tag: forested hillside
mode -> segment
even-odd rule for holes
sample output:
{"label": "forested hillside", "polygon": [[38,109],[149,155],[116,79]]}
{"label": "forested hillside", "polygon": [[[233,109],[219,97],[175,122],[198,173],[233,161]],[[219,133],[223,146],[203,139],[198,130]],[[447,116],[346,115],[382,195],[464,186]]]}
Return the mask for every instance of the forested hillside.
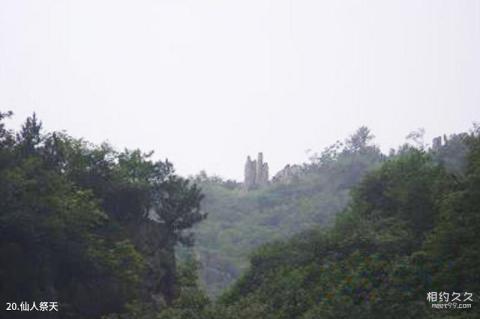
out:
{"label": "forested hillside", "polygon": [[40,121],[34,116],[28,118],[20,131],[16,133],[6,129],[4,122],[12,113],[0,113],[0,297],[2,305],[0,316],[7,319],[17,314],[23,318],[45,318],[41,312],[32,311],[19,313],[6,311],[6,302],[15,303],[20,311],[20,302],[36,303],[37,308],[40,302],[58,302],[59,312],[49,312],[48,317],[69,318],[99,318],[104,315],[146,308],[158,312],[179,295],[174,247],[179,244],[190,245],[192,237],[186,230],[206,217],[199,209],[202,196],[197,187],[174,173],[173,166],[167,162],[153,162],[150,155],[137,150],[117,152],[107,144],[96,146],[62,133],[43,133]]}
{"label": "forested hillside", "polygon": [[405,145],[386,159],[381,166],[366,175],[352,191],[352,198],[348,205],[336,218],[332,228],[319,227],[301,233],[288,240],[278,240],[256,249],[250,260],[250,266],[232,288],[222,295],[216,304],[198,302],[201,292],[196,288],[197,298],[186,298],[168,310],[169,318],[304,319],[349,318],[478,318],[480,314],[478,306],[478,292],[480,288],[480,254],[478,234],[480,230],[480,131],[477,125],[470,134],[452,135],[444,146],[433,150]]}
{"label": "forested hillside", "polygon": [[[337,216],[334,227],[327,230],[315,230],[301,234],[288,241],[280,241],[266,245],[256,251],[251,260],[251,268],[221,300],[230,307],[246,305],[251,309],[250,318],[478,318],[480,312],[477,304],[480,285],[480,254],[478,234],[480,230],[480,133],[478,129],[470,135],[459,135],[469,149],[465,171],[459,174],[452,174],[436,161],[442,154],[405,147],[400,154],[389,159],[378,169],[368,175],[352,193],[353,198],[347,209]],[[463,297],[473,294],[473,309],[433,309],[427,300],[428,292],[461,293]]]}
{"label": "forested hillside", "polygon": [[225,181],[217,177],[209,177],[204,173],[197,175],[195,180],[201,187],[205,197],[202,204],[203,209],[208,213],[209,218],[195,228],[197,242],[194,248],[201,261],[201,280],[211,296],[216,296],[239,276],[247,267],[249,254],[260,245],[273,240],[284,239],[312,227],[327,226],[332,222],[334,215],[344,209],[348,202],[350,189],[359,182],[366,172],[378,166],[385,158],[377,147],[373,145],[373,137],[368,128],[362,127],[343,142],[338,142],[327,148],[320,154],[313,155],[310,162],[303,164],[296,174],[286,182],[279,181],[270,183],[267,187],[249,191],[245,190],[242,185],[233,181]]}
{"label": "forested hillside", "polygon": [[[152,161],[152,155],[136,150],[117,151],[107,143],[97,146],[60,132],[46,133],[35,115],[28,118],[18,132],[9,131],[4,124],[12,113],[0,113],[0,295],[2,303],[58,302],[59,311],[49,313],[0,311],[1,318],[191,319],[296,319],[353,318],[479,318],[478,295],[480,283],[480,127],[475,126],[471,132],[451,135],[431,146],[423,144],[420,134],[411,135],[414,142],[384,156],[372,142],[368,128],[361,128],[343,143],[336,143],[315,157],[289,183],[274,183],[265,188],[246,192],[236,183],[200,174],[192,181],[176,175],[170,162]],[[445,309],[433,308],[438,304],[448,304]],[[205,283],[209,288],[208,294],[202,287]],[[210,295],[220,295],[215,301]]]}

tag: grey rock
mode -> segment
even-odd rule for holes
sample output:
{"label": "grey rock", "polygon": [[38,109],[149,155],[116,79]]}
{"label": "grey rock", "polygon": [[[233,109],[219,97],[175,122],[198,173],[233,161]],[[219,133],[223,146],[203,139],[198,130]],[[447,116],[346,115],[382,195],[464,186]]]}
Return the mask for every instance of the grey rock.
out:
{"label": "grey rock", "polygon": [[244,178],[244,189],[249,190],[259,188],[268,185],[269,179],[269,170],[268,163],[263,163],[263,154],[260,152],[257,157],[257,160],[251,160],[250,156],[247,156],[247,160],[245,165]]}

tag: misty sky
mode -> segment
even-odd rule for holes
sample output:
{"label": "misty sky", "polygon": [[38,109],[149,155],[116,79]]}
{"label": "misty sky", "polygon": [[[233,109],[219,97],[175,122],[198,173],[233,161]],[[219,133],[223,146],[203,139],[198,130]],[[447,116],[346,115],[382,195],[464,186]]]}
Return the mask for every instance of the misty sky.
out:
{"label": "misty sky", "polygon": [[287,163],[300,163],[308,159],[305,150],[312,149],[316,151],[348,135],[361,125],[369,126],[384,150],[402,143],[409,132],[420,127],[426,128],[427,141],[436,135],[469,130],[473,121],[480,121],[480,0],[386,1],[251,0],[231,1],[210,0],[44,1],[0,0],[0,110],[13,110],[16,115],[8,126],[16,129],[27,115],[36,112],[48,130],[66,130],[72,135],[98,143],[107,140],[116,146],[155,151],[157,158],[172,160],[181,175],[194,174],[202,169],[229,178],[241,179],[246,156],[262,151],[274,174]]}

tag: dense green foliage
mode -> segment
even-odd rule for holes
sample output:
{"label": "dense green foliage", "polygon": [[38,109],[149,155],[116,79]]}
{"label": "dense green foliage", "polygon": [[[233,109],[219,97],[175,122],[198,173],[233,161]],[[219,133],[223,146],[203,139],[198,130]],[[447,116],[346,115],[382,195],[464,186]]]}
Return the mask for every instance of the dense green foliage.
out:
{"label": "dense green foliage", "polygon": [[209,177],[204,173],[197,176],[195,180],[201,186],[205,196],[203,207],[209,214],[209,218],[195,228],[197,240],[195,250],[199,255],[201,263],[201,279],[210,295],[218,295],[222,290],[239,277],[248,265],[248,256],[256,247],[273,240],[284,239],[315,226],[330,226],[336,213],[344,209],[348,202],[350,189],[359,182],[368,171],[378,166],[385,158],[377,148],[369,143],[373,137],[367,128],[362,127],[343,143],[338,142],[327,148],[319,155],[312,156],[310,163],[304,165],[298,173],[288,182],[274,182],[264,188],[246,192],[239,184],[214,177]]}
{"label": "dense green foliage", "polygon": [[[11,113],[0,113],[0,302],[60,301],[60,312],[47,314],[54,318],[157,319],[294,319],[356,318],[479,318],[478,295],[480,284],[480,131],[477,126],[470,134],[452,135],[441,148],[430,149],[421,144],[416,147],[405,145],[387,157],[369,143],[371,136],[367,128],[361,128],[343,144],[338,143],[316,156],[289,183],[274,183],[265,188],[245,193],[236,182],[200,175],[194,180],[204,188],[205,199],[197,184],[176,175],[170,162],[152,161],[151,156],[137,150],[118,152],[106,144],[95,146],[61,133],[43,134],[41,124],[35,116],[29,117],[18,133],[7,130],[3,122]],[[433,310],[427,292],[470,292],[474,294],[472,309]],[[214,303],[200,287],[199,272],[214,294],[239,277]],[[210,212],[209,221],[194,228],[200,243],[193,249],[193,226],[206,218],[204,210]],[[180,245],[190,248],[181,250],[182,262],[177,264],[175,253]],[[41,313],[31,312],[22,317],[43,317]],[[16,317],[11,313],[2,311],[0,318]]]}
{"label": "dense green foliage", "polygon": [[[59,302],[60,313],[50,313],[51,317],[58,315],[62,318],[98,318],[102,315],[125,312],[128,304],[140,303],[159,310],[178,296],[174,248],[177,243],[191,244],[191,235],[184,232],[206,216],[199,209],[202,196],[198,187],[175,175],[171,164],[167,162],[151,162],[150,155],[137,151],[116,152],[108,145],[94,146],[61,133],[41,134],[41,124],[35,116],[28,118],[18,134],[6,129],[3,121],[12,113],[0,113],[0,294],[2,306],[7,302]],[[0,315],[10,318],[13,314],[2,311]],[[39,314],[28,312],[29,319]]]}
{"label": "dense green foliage", "polygon": [[[378,318],[478,318],[480,314],[478,307],[480,252],[478,236],[480,229],[480,132],[477,128],[471,135],[454,135],[450,143],[435,151],[403,146],[378,168],[367,174],[353,191],[350,203],[336,218],[332,228],[321,227],[303,232],[287,240],[279,240],[260,246],[251,256],[249,268],[236,283],[213,304],[207,301],[199,305],[202,294],[199,290],[184,303],[182,308],[170,309],[169,318],[238,319],[273,319]],[[432,309],[432,303],[427,300],[428,292],[449,292],[451,301],[452,292],[471,292],[474,296],[471,309]],[[467,156],[466,161],[461,160],[458,154],[449,159],[443,156],[451,149],[464,149],[452,143],[464,143]],[[189,316],[185,316],[185,308],[190,310]]]}
{"label": "dense green foliage", "polygon": [[449,317],[476,318],[480,315],[477,303],[469,310],[440,310],[432,309],[426,298],[428,292],[470,292],[477,295],[480,287],[480,253],[478,235],[480,231],[480,138],[478,132],[464,137],[470,150],[464,174],[455,175],[448,172],[432,158],[438,155],[411,148],[385,162],[381,167],[368,175],[354,191],[352,200],[347,209],[337,217],[334,227],[327,230],[319,230],[303,233],[288,241],[280,241],[263,246],[252,256],[250,269],[222,299],[223,303],[234,307],[246,300],[252,300],[252,307],[264,309],[255,318],[426,318]]}

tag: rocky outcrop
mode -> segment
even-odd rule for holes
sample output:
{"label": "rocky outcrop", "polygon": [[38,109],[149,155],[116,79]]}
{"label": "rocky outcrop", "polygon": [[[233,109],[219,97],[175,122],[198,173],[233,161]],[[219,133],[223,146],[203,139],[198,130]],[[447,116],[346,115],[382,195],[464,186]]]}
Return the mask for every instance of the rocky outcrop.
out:
{"label": "rocky outcrop", "polygon": [[252,161],[250,157],[248,155],[247,160],[245,165],[244,178],[244,188],[248,190],[254,188],[256,183],[256,161]]}
{"label": "rocky outcrop", "polygon": [[263,155],[264,154],[260,153],[258,155],[256,169],[256,184],[261,187],[267,185],[269,176],[268,175],[268,163],[264,163],[263,160]]}
{"label": "rocky outcrop", "polygon": [[[443,135],[443,142],[442,140],[442,136],[440,136],[433,138],[432,143],[432,147],[431,147],[434,152],[438,151],[443,147],[447,146],[449,142],[449,137],[448,139],[446,135]],[[457,140],[463,141],[468,137],[468,133],[458,133],[460,134],[455,134],[450,136],[450,138],[454,138],[452,139]]]}
{"label": "rocky outcrop", "polygon": [[268,163],[263,163],[263,154],[260,152],[257,157],[257,160],[251,160],[250,156],[247,156],[247,160],[245,165],[244,178],[244,187],[246,190],[250,190],[268,185],[269,175],[269,170]]}
{"label": "rocky outcrop", "polygon": [[302,166],[298,165],[290,165],[288,164],[272,178],[272,182],[275,183],[290,183],[299,177],[299,176],[303,171]]}
{"label": "rocky outcrop", "polygon": [[432,150],[434,151],[438,151],[442,146],[442,138],[440,135],[439,137],[435,137],[432,141]]}
{"label": "rocky outcrop", "polygon": [[159,216],[154,210],[150,210],[147,214],[148,218],[142,219],[134,223],[130,223],[126,227],[136,248],[142,253],[145,263],[144,275],[141,284],[140,294],[143,300],[147,300],[151,302],[155,309],[159,310],[167,304],[171,303],[177,294],[176,271],[176,262],[174,244],[169,237],[169,232],[165,224],[161,222]]}

